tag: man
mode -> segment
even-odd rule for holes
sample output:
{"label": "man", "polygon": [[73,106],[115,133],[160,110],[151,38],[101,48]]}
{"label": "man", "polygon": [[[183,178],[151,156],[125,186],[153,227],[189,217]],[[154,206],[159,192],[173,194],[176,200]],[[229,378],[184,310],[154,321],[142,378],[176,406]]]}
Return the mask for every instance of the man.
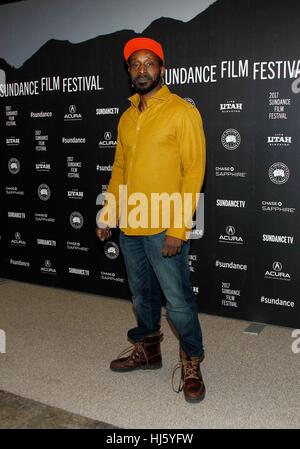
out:
{"label": "man", "polygon": [[[204,357],[201,329],[198,318],[196,299],[191,286],[188,259],[191,222],[203,181],[205,169],[205,138],[200,114],[195,107],[170,91],[163,83],[165,71],[163,50],[161,44],[152,39],[142,37],[129,40],[124,47],[124,56],[128,66],[129,75],[136,92],[130,99],[131,105],[123,114],[118,125],[118,140],[111,178],[107,191],[107,200],[98,220],[97,236],[103,241],[110,237],[112,228],[118,223],[120,227],[120,245],[124,257],[138,325],[128,331],[128,338],[133,344],[130,355],[123,353],[109,365],[113,371],[123,372],[138,369],[156,369],[162,366],[160,344],[163,336],[160,331],[161,303],[161,289],[166,299],[166,309],[168,317],[177,331],[180,345],[181,385],[178,392],[183,389],[185,398],[189,402],[199,402],[205,397],[205,388],[200,369],[200,363]],[[126,193],[129,197],[126,204],[120,186],[126,187]],[[158,197],[171,200],[166,202],[156,201]],[[113,210],[117,215],[117,221],[111,218]]]}

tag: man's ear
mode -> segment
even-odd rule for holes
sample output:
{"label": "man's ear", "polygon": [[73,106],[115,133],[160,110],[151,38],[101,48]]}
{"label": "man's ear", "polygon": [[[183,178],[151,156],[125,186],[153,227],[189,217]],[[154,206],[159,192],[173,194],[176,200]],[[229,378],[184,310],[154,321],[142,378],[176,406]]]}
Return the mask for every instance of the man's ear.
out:
{"label": "man's ear", "polygon": [[165,68],[166,67],[162,66],[160,71],[161,77],[164,77],[165,75]]}

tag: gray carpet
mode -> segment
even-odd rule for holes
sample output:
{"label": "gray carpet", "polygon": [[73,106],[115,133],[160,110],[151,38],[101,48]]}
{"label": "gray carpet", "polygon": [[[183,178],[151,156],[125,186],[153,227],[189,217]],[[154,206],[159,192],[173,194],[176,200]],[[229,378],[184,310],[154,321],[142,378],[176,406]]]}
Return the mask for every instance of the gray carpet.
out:
{"label": "gray carpet", "polygon": [[170,386],[173,367],[177,362],[178,344],[165,318],[162,322],[162,329],[165,336],[162,348],[163,356],[163,368],[155,371],[139,371],[121,374],[109,371],[110,360],[129,344],[126,340],[127,328],[134,325],[131,303],[127,301],[50,288],[12,281],[0,284],[0,328],[6,332],[6,354],[0,354],[0,389],[89,418],[124,428],[185,428],[189,429],[206,428],[300,428],[300,354],[294,354],[291,349],[291,329],[268,325],[258,337],[242,333],[249,323],[206,315],[200,316],[205,339],[206,359],[201,366],[207,389],[207,398],[201,404],[189,404],[184,401],[182,394],[175,394]]}
{"label": "gray carpet", "polygon": [[113,429],[117,428],[108,424],[73,414],[57,408],[53,407],[22,397],[6,392],[0,390],[0,429]]}

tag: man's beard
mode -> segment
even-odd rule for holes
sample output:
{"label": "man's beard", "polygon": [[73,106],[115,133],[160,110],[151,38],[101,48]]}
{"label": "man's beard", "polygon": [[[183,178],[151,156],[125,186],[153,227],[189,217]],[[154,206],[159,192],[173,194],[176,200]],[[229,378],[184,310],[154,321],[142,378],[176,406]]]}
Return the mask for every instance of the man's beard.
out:
{"label": "man's beard", "polygon": [[[137,77],[133,80],[132,81],[134,85],[135,89],[136,92],[143,95],[148,93],[158,86],[161,81],[161,79],[160,74],[154,79],[148,76],[141,76]],[[152,80],[152,81],[149,85],[140,81],[141,80],[147,81]]]}

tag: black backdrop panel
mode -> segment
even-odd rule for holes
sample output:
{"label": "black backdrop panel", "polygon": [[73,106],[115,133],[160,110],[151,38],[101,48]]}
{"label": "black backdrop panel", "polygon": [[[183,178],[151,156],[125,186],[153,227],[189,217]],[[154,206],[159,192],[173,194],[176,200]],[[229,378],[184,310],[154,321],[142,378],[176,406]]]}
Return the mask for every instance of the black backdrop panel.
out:
{"label": "black backdrop panel", "polygon": [[[298,1],[244,0],[220,0],[187,23],[165,18],[156,20],[142,33],[162,42],[166,55],[166,82],[172,91],[193,102],[202,114],[207,140],[207,171],[204,186],[204,234],[202,238],[192,240],[190,259],[191,278],[201,311],[231,317],[295,327],[299,326],[299,278],[296,258],[299,235],[299,138],[299,99],[296,69],[300,70],[298,43],[300,39],[299,31],[300,5]],[[101,36],[79,44],[50,40],[17,70],[0,59],[0,67],[6,74],[6,86],[27,81],[36,81],[36,92],[29,95],[0,95],[1,154],[0,231],[1,275],[10,278],[130,299],[123,260],[118,243],[118,230],[114,231],[112,239],[104,244],[95,238],[95,218],[99,208],[96,197],[107,188],[114,157],[118,119],[128,105],[127,97],[131,94],[122,52],[125,41],[137,35],[130,31],[121,31],[110,35]]]}

